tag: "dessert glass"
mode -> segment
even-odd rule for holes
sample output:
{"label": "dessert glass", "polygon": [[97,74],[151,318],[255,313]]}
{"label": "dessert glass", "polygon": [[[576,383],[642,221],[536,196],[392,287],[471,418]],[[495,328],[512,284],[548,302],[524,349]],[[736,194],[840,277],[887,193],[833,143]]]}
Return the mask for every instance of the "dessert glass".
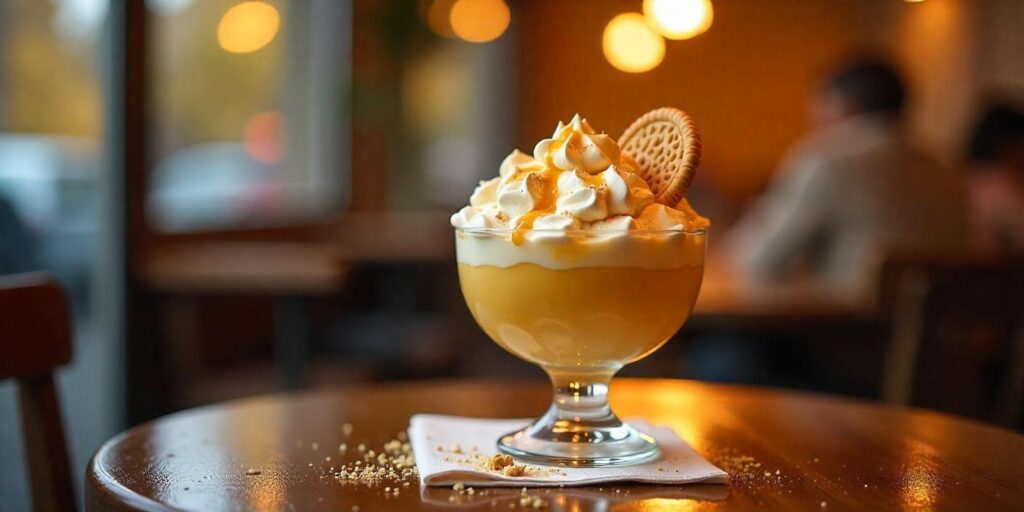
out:
{"label": "dessert glass", "polygon": [[556,231],[479,228],[456,228],[456,248],[461,291],[477,323],[493,341],[514,355],[542,367],[553,382],[554,399],[547,412],[525,428],[502,436],[497,443],[499,451],[527,461],[551,465],[594,466],[623,465],[650,460],[658,455],[657,441],[622,422],[610,409],[607,396],[611,379],[622,367],[655,351],[677,332],[690,315],[702,282],[707,230]]}

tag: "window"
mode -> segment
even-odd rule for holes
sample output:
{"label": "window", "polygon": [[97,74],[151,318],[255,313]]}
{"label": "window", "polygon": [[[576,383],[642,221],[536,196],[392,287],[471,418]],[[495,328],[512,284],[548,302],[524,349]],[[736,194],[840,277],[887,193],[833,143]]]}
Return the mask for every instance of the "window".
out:
{"label": "window", "polygon": [[329,1],[147,0],[150,19],[149,83],[151,108],[151,166],[147,207],[150,223],[159,231],[175,232],[279,224],[343,208],[348,198],[349,124],[347,109],[351,55],[350,3]]}

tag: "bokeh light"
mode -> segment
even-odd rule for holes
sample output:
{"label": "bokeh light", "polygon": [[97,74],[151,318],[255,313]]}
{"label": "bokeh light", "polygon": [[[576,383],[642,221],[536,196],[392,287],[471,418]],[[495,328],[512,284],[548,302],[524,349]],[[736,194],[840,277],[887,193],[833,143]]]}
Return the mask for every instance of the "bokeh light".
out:
{"label": "bokeh light", "polygon": [[705,32],[710,28],[713,20],[713,9],[711,0],[643,0],[643,11],[649,24],[659,33],[663,36],[670,39],[689,39]]}
{"label": "bokeh light", "polygon": [[247,154],[254,160],[266,164],[272,164],[280,162],[284,153],[283,136],[283,117],[279,111],[266,111],[254,115],[246,123],[243,135],[243,145]]}
{"label": "bokeh light", "polygon": [[274,40],[280,28],[280,17],[276,8],[265,2],[259,1],[245,1],[232,7],[223,15],[218,24],[217,31],[218,44],[226,51],[232,53],[248,53],[257,51],[264,47]]}
{"label": "bokeh light", "polygon": [[449,38],[455,37],[449,18],[452,8],[456,0],[432,0],[426,10],[425,18],[428,28],[437,35],[442,37]]}
{"label": "bokeh light", "polygon": [[491,41],[501,36],[508,27],[511,17],[510,9],[503,0],[459,0],[451,7],[449,19],[452,30],[459,38],[470,42],[482,43]]}
{"label": "bokeh light", "polygon": [[634,73],[644,72],[653,69],[661,63],[665,54],[665,43],[662,37],[650,29],[643,15],[636,13],[624,13],[615,17],[609,22],[604,31],[602,45],[605,57],[614,67],[623,71]]}
{"label": "bokeh light", "polygon": [[434,137],[442,133],[450,133],[458,129],[465,100],[470,94],[471,77],[462,57],[464,53],[448,45],[426,53],[414,62],[410,62],[402,76],[402,106],[410,127],[419,135],[426,137]]}

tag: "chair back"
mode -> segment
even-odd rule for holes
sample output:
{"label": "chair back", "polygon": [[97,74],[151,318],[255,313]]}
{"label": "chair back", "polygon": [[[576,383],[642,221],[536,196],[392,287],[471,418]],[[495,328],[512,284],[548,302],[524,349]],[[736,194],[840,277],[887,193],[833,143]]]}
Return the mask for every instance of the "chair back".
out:
{"label": "chair back", "polygon": [[66,444],[53,377],[54,370],[70,362],[72,356],[69,310],[62,288],[49,275],[37,273],[0,276],[0,380],[15,379],[18,391],[20,415],[34,510],[72,510],[76,508]]}
{"label": "chair back", "polygon": [[1014,426],[1019,422],[1024,398],[1024,260],[994,261],[966,255],[899,254],[888,257],[882,265],[879,284],[879,306],[889,325],[890,342],[882,384],[882,396],[887,402],[899,405],[916,404]]}

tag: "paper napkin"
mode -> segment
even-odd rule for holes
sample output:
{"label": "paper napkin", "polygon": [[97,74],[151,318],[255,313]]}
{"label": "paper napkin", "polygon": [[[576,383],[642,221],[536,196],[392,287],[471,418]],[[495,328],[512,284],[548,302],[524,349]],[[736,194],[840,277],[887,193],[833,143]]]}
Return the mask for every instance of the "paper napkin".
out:
{"label": "paper napkin", "polygon": [[659,444],[661,452],[658,458],[645,463],[625,466],[579,468],[575,467],[543,466],[517,460],[517,464],[526,466],[526,473],[521,476],[507,476],[499,471],[487,469],[483,461],[498,453],[495,442],[500,436],[525,426],[531,420],[519,419],[485,419],[423,414],[412,417],[408,433],[415,457],[421,481],[425,486],[450,486],[461,481],[466,487],[535,486],[577,486],[619,482],[636,482],[666,485],[699,483],[722,484],[728,481],[728,474],[707,461],[669,428],[651,425],[642,420],[629,420],[632,426],[654,437]]}

